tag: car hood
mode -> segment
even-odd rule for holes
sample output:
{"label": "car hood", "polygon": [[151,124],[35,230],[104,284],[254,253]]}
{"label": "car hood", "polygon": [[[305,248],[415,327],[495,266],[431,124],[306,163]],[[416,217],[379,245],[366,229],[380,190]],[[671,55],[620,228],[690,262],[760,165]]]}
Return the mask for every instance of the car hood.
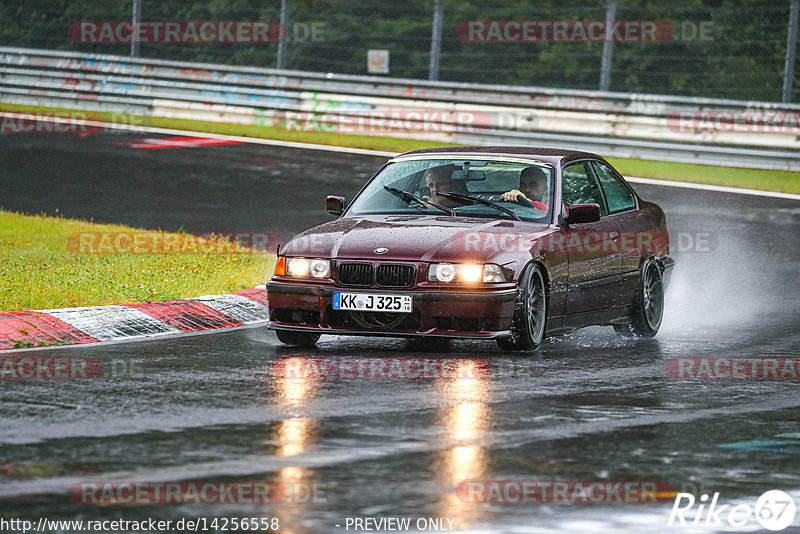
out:
{"label": "car hood", "polygon": [[[433,262],[448,261],[462,261],[489,262],[496,256],[513,251],[529,250],[531,241],[553,229],[545,224],[507,220],[429,216],[383,216],[345,217],[313,228],[293,238],[282,251],[283,255],[340,259],[376,259]],[[375,253],[376,249],[389,249],[381,254]]]}

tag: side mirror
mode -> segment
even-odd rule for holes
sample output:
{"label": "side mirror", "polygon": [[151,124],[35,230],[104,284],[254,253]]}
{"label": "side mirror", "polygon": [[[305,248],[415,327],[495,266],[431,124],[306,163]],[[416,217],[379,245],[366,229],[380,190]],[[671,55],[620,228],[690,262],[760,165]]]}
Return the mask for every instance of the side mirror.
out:
{"label": "side mirror", "polygon": [[346,206],[346,198],[337,196],[327,196],[325,203],[325,209],[327,213],[337,216],[340,216],[343,212]]}
{"label": "side mirror", "polygon": [[568,224],[572,224],[589,223],[599,221],[601,216],[599,203],[591,203],[589,204],[575,204],[568,207],[568,215],[564,221]]}

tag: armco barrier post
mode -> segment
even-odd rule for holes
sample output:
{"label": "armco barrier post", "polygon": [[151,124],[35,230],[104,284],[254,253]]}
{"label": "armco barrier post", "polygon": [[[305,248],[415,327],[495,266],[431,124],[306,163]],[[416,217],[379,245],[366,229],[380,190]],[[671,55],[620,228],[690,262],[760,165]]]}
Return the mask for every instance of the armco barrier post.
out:
{"label": "armco barrier post", "polygon": [[616,0],[608,0],[606,14],[606,33],[602,53],[600,91],[609,91],[611,68],[613,58],[613,22],[616,16]]}
{"label": "armco barrier post", "polygon": [[787,35],[787,39],[786,54],[783,85],[782,100],[783,103],[790,103],[792,99],[792,91],[794,72],[794,65],[796,57],[796,50],[798,23],[798,13],[800,9],[798,0],[791,0],[790,5],[790,11]]}
{"label": "armco barrier post", "polygon": [[137,35],[136,28],[141,19],[141,0],[133,0],[132,11],[132,21],[131,44],[131,56],[136,58],[139,54],[139,41],[133,36]]}
{"label": "armco barrier post", "polygon": [[[278,42],[277,69],[287,69],[288,33],[283,35],[281,39]],[[288,29],[290,22],[290,8],[291,10],[290,0],[281,0],[280,19],[281,27],[288,31]]]}
{"label": "armco barrier post", "polygon": [[434,10],[432,28],[431,46],[429,72],[429,80],[438,80],[439,74],[439,69],[442,33],[443,21],[443,9],[441,0],[434,0]]}

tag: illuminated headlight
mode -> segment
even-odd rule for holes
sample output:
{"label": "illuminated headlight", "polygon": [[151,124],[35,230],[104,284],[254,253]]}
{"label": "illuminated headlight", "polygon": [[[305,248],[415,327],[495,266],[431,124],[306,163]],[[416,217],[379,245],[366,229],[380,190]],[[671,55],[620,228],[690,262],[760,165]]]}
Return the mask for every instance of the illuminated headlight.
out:
{"label": "illuminated headlight", "polygon": [[428,277],[428,282],[447,283],[455,282],[458,283],[501,283],[507,281],[499,265],[491,264],[461,264],[439,263],[430,265]]}
{"label": "illuminated headlight", "polygon": [[330,274],[330,261],[325,259],[289,258],[286,259],[286,272],[288,276],[299,277],[328,278]]}
{"label": "illuminated headlight", "polygon": [[473,264],[465,264],[459,266],[458,273],[459,277],[463,282],[468,283],[476,283],[482,279],[483,265]]}

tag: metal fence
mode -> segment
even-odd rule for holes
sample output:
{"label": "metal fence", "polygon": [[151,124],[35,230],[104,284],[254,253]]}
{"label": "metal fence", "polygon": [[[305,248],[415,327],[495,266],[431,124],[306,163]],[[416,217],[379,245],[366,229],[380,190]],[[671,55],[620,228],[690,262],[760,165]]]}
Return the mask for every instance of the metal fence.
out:
{"label": "metal fence", "polygon": [[[353,75],[382,73],[394,78],[427,79],[469,83],[616,91],[779,102],[800,102],[800,85],[797,81],[796,55],[798,0],[745,0],[741,1],[665,0],[423,0],[354,2],[350,0],[221,0],[202,2],[178,0],[6,0],[0,6],[0,45],[121,55]],[[131,44],[132,19],[142,30]],[[254,28],[255,21],[268,25]],[[168,33],[170,22],[176,31]]]}
{"label": "metal fence", "polygon": [[[396,137],[471,145],[475,144],[556,145],[614,156],[747,167],[800,170],[800,105],[683,97],[485,85],[366,76],[325,74],[77,53],[0,47],[0,103],[5,103],[170,118],[243,124],[258,127],[267,135],[274,130],[298,133],[311,131]],[[30,130],[24,115],[0,113],[3,126],[10,131]],[[43,110],[39,115],[51,122],[70,117],[83,121],[92,118],[83,113],[49,113]],[[94,117],[109,126],[126,128],[132,124],[124,114],[108,121]]]}

